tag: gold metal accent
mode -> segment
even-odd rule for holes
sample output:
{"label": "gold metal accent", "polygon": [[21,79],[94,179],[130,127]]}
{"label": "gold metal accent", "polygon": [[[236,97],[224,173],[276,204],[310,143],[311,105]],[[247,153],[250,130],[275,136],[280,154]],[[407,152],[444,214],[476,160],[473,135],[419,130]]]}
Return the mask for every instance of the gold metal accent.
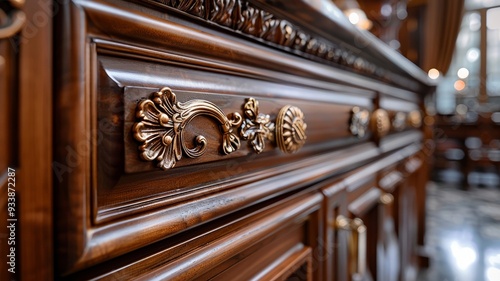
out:
{"label": "gold metal accent", "polygon": [[[0,28],[0,39],[4,39],[9,38],[13,36],[17,33],[21,31],[26,22],[26,16],[23,11],[18,10],[14,10],[11,14],[10,25]],[[25,2],[24,0],[10,0],[9,2],[12,7],[16,9],[20,9],[24,6]],[[4,13],[1,9],[0,12]]]}
{"label": "gold metal accent", "polygon": [[392,128],[397,131],[402,131],[406,128],[406,124],[407,116],[405,112],[397,112],[394,117],[392,121]]}
{"label": "gold metal accent", "polygon": [[278,146],[283,152],[288,153],[293,153],[300,149],[304,144],[306,140],[306,135],[305,131],[308,125],[304,121],[304,115],[302,111],[297,107],[289,105],[286,105],[279,111],[276,122],[276,141]]}
{"label": "gold metal accent", "polygon": [[389,132],[390,128],[390,120],[387,111],[383,109],[378,109],[373,112],[373,113],[371,117],[371,125],[372,129],[376,134],[376,138],[380,138],[384,136]]}
{"label": "gold metal accent", "polygon": [[349,247],[350,267],[350,273],[353,280],[361,280],[365,274],[366,270],[366,260],[367,242],[367,238],[366,233],[367,229],[362,220],[358,218],[350,219],[341,215],[336,218],[334,225],[335,229],[340,230],[345,230],[350,231]]}
{"label": "gold metal accent", "polygon": [[9,0],[10,4],[14,7],[18,9],[19,9],[23,8],[25,4],[25,0]]}
{"label": "gold metal accent", "polygon": [[266,114],[259,113],[259,105],[258,101],[253,98],[249,98],[244,105],[244,114],[246,118],[243,121],[241,126],[240,131],[242,139],[250,141],[255,152],[259,154],[263,151],[265,147],[265,143],[266,139],[270,141],[274,141],[274,136],[275,124],[270,121],[270,116]]}
{"label": "gold metal accent", "polygon": [[361,138],[365,136],[368,129],[370,118],[370,114],[368,110],[367,110],[357,106],[353,107],[351,111],[352,115],[351,119],[350,128],[351,133],[359,138]]}
{"label": "gold metal accent", "polygon": [[394,200],[394,199],[393,195],[389,193],[384,193],[386,194],[381,195],[380,200],[381,203],[385,205],[391,204]]}
{"label": "gold metal accent", "polygon": [[411,111],[408,115],[408,124],[413,127],[416,128],[420,128],[422,124],[422,115],[420,111],[418,110],[413,110],[415,111]]}
{"label": "gold metal accent", "polygon": [[240,141],[237,135],[233,131],[233,126],[239,126],[243,120],[239,113],[232,113],[228,118],[220,108],[211,102],[204,100],[190,100],[183,103],[177,101],[175,95],[167,86],[158,92],[154,93],[151,98],[139,102],[136,111],[136,116],[141,120],[133,125],[132,131],[135,139],[142,143],[139,147],[141,157],[145,160],[149,161],[158,160],[158,167],[166,170],[174,167],[177,161],[181,160],[183,153],[190,158],[195,158],[201,156],[205,152],[207,141],[205,137],[200,135],[195,138],[194,148],[190,148],[186,146],[183,134],[186,127],[189,122],[196,117],[202,115],[207,115],[217,120],[221,124],[220,128],[223,134],[222,139],[222,150],[224,154],[229,154],[240,148]]}

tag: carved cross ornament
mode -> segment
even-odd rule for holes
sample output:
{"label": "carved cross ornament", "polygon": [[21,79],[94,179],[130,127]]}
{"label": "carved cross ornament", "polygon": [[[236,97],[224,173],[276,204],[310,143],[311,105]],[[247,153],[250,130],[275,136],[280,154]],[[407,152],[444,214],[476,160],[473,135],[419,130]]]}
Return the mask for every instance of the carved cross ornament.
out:
{"label": "carved cross ornament", "polygon": [[187,146],[184,134],[187,125],[197,116],[206,115],[218,121],[221,134],[221,150],[223,154],[230,154],[240,148],[240,139],[236,132],[240,132],[241,139],[248,141],[256,153],[261,153],[265,148],[266,141],[275,142],[284,153],[292,153],[298,150],[305,142],[306,137],[305,130],[307,126],[303,121],[304,115],[299,108],[288,105],[282,108],[278,114],[277,119],[278,129],[271,119],[270,115],[259,113],[259,102],[253,98],[249,98],[243,106],[245,119],[237,112],[227,115],[216,105],[209,101],[196,99],[185,102],[178,102],[176,96],[169,88],[165,87],[148,98],[139,102],[136,109],[136,116],[138,120],[133,126],[132,131],[134,138],[140,142],[139,148],[141,159],[148,161],[157,161],[160,168],[167,170],[174,167],[177,161],[181,160],[183,155],[192,158],[196,158],[202,156],[206,150],[207,140],[202,134],[195,137],[193,147]]}

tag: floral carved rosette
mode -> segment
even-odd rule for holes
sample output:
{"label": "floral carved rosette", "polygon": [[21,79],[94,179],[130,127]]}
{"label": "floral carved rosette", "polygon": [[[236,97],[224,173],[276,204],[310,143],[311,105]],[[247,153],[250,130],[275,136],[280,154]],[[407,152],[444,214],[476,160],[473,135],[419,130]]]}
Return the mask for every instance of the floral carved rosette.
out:
{"label": "floral carved rosette", "polygon": [[277,144],[281,151],[288,153],[293,153],[299,150],[305,143],[307,138],[306,133],[307,124],[304,121],[304,114],[298,107],[287,105],[282,108],[278,114],[276,122],[276,140]]}
{"label": "floral carved rosette", "polygon": [[232,113],[228,118],[221,109],[211,102],[204,100],[191,100],[184,103],[178,102],[175,95],[169,88],[165,87],[158,92],[154,93],[151,98],[141,101],[138,105],[136,112],[136,117],[141,120],[133,125],[133,130],[134,138],[142,143],[139,147],[141,158],[148,161],[157,160],[159,167],[165,170],[174,167],[177,161],[181,160],[183,153],[190,158],[195,158],[201,156],[205,152],[207,141],[205,137],[201,135],[197,136],[194,141],[194,148],[187,147],[185,141],[183,134],[186,127],[189,122],[196,117],[202,115],[207,115],[213,118],[219,122],[222,133],[222,150],[224,154],[229,154],[239,149],[240,145],[240,140],[237,135],[233,132],[233,127],[241,125],[242,117],[237,113]]}
{"label": "floral carved rosette", "polygon": [[265,114],[259,113],[259,103],[253,98],[249,98],[244,106],[244,114],[246,118],[243,121],[241,127],[241,135],[244,140],[249,140],[253,148],[256,153],[261,153],[265,147],[265,143],[266,139],[270,141],[274,141],[274,134],[275,124],[270,121],[270,116]]}

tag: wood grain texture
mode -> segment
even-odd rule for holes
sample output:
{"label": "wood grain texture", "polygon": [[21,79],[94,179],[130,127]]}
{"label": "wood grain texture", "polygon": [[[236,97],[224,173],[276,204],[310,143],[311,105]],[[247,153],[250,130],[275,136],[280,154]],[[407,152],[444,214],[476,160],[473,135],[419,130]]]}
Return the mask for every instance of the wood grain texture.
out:
{"label": "wood grain texture", "polygon": [[[0,141],[0,221],[5,222],[9,219],[8,204],[8,168],[16,169],[18,166],[19,152],[17,143],[19,142],[19,120],[16,116],[19,109],[18,98],[19,60],[15,48],[10,44],[10,40],[18,40],[18,35],[9,38],[0,40]],[[10,229],[6,227],[2,227],[0,231],[0,253],[5,256],[11,255],[9,242],[10,234]],[[19,269],[16,273],[12,273],[7,270],[12,267],[6,262],[0,264],[0,279],[4,280],[8,280],[12,278],[19,278]],[[7,13],[0,17],[0,23],[2,26],[10,24]]]}
{"label": "wood grain texture", "polygon": [[[375,143],[369,134],[360,139],[350,134],[349,127],[352,106],[359,106],[372,111],[382,107],[392,113],[412,111],[427,89],[427,83],[403,62],[389,59],[379,47],[368,47],[367,54],[376,54],[370,60],[411,81],[393,83],[384,78],[351,72],[342,66],[335,67],[323,61],[306,59],[300,55],[212,24],[203,19],[209,17],[221,25],[235,27],[225,11],[219,13],[214,6],[204,6],[210,1],[164,1],[167,5],[188,13],[146,5],[139,1],[99,0],[86,1],[75,0],[62,5],[54,21],[55,62],[54,163],[56,210],[56,274],[69,280],[98,278],[189,279],[224,278],[238,273],[274,279],[327,280],[336,275],[341,281],[346,276],[341,267],[348,267],[342,252],[330,256],[331,248],[346,241],[344,237],[322,227],[329,222],[323,218],[351,212],[370,221],[370,251],[391,232],[380,232],[379,218],[394,219],[392,206],[383,212],[376,207],[382,189],[376,186],[381,180],[380,171],[390,168],[421,149],[423,133],[415,128],[392,132]],[[307,142],[296,154],[282,155],[271,141],[258,156],[245,140],[239,150],[228,155],[220,153],[220,131],[218,123],[209,118],[197,117],[189,124],[186,138],[190,144],[196,135],[205,135],[208,143],[205,155],[197,158],[184,157],[166,172],[156,168],[155,163],[142,161],[132,131],[138,102],[167,85],[181,102],[202,99],[213,103],[226,113],[241,112],[243,103],[251,96],[259,101],[261,111],[274,119],[284,105],[298,106],[305,114]],[[252,0],[253,10],[278,11],[276,6]],[[294,22],[303,21],[303,12],[297,18],[285,9],[275,14]],[[266,39],[282,41],[278,25],[268,33]],[[343,28],[337,39],[330,41],[340,43],[350,33]],[[370,259],[372,271],[377,274],[377,260]],[[338,183],[343,187],[341,192],[327,187]],[[317,33],[317,28],[302,27]],[[325,234],[333,240],[325,243]],[[323,189],[324,198],[316,191]],[[334,273],[327,266],[339,269]],[[312,194],[305,196],[304,189]]]}
{"label": "wood grain texture", "polygon": [[[18,77],[18,106],[16,111],[19,117],[18,122],[19,133],[18,148],[19,152],[16,173],[16,202],[19,221],[17,232],[19,244],[17,248],[20,279],[29,280],[38,278],[47,279],[52,279],[54,275],[53,269],[54,259],[53,227],[52,170],[52,71],[52,31],[50,3],[45,1],[29,1],[23,9],[27,19],[27,23],[21,32],[17,51],[19,56]],[[34,20],[36,14],[40,14],[40,10],[44,10],[43,15],[47,20],[41,25]],[[11,133],[16,134],[15,130]]]}
{"label": "wood grain texture", "polygon": [[325,239],[324,244],[325,250],[323,258],[325,271],[324,276],[324,280],[349,280],[348,255],[348,238],[349,233],[336,229],[334,223],[338,216],[348,216],[347,205],[347,200],[345,188],[346,187],[343,181],[344,177],[340,177],[333,180],[325,181],[322,185],[322,189],[321,190],[324,196],[323,205],[325,223],[324,234]]}
{"label": "wood grain texture", "polygon": [[[123,277],[148,280],[166,279],[174,281],[177,277],[181,280],[206,280],[210,278],[221,280],[236,270],[239,274],[252,277],[265,276],[286,277],[297,271],[293,264],[301,265],[305,262],[314,264],[313,269],[305,273],[314,275],[315,280],[320,280],[321,272],[313,253],[321,249],[318,241],[322,241],[322,228],[321,197],[317,192],[306,191],[298,194],[275,202],[271,204],[263,204],[249,212],[244,212],[225,220],[217,220],[210,226],[203,226],[199,229],[195,229],[190,233],[160,242],[162,248],[154,247],[155,254],[137,253],[132,258],[137,262],[107,265],[105,271],[87,272],[85,276],[78,273],[67,278],[71,280],[91,279],[112,280]],[[114,270],[108,271],[111,266]],[[269,263],[260,262],[265,260]]]}

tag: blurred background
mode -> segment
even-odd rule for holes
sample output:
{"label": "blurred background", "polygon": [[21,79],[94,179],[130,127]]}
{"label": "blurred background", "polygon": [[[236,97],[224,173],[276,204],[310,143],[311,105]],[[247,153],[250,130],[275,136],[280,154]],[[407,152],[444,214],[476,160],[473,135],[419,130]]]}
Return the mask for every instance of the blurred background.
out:
{"label": "blurred background", "polygon": [[425,120],[426,124],[432,126],[436,150],[432,159],[432,180],[428,185],[426,243],[429,247],[431,267],[419,275],[420,280],[500,280],[500,38],[500,0],[338,0],[334,3],[341,9],[352,24],[373,34],[428,73],[429,78],[437,83],[435,93],[426,100],[426,109],[428,116]]}

